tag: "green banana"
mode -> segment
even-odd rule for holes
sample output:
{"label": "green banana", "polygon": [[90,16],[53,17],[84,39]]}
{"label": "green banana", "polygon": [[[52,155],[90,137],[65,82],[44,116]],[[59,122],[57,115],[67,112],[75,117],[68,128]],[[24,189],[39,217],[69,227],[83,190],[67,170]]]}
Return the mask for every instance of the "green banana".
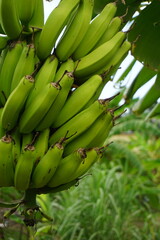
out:
{"label": "green banana", "polygon": [[29,96],[26,103],[26,107],[28,107],[30,104],[35,98],[39,93],[39,92],[43,91],[43,87],[44,89],[46,85],[47,84],[54,81],[55,75],[58,65],[58,60],[54,55],[50,55],[43,64],[38,72],[35,77],[35,86]]}
{"label": "green banana", "polygon": [[0,36],[0,51],[1,51],[7,46],[9,38],[7,37],[9,36]]}
{"label": "green banana", "polygon": [[76,115],[55,131],[51,136],[49,142],[50,145],[54,144],[62,137],[68,132],[71,137],[66,140],[66,144],[70,142],[82,133],[89,127],[90,127],[93,122],[106,110],[108,106],[110,101],[107,99],[103,99],[95,101],[91,106],[90,106],[86,109],[82,111]]}
{"label": "green banana", "polygon": [[52,50],[59,35],[66,24],[72,12],[77,6],[79,4],[80,0],[64,0],[60,2],[60,3],[51,13],[48,18],[43,28],[40,36],[39,43],[37,49],[37,54],[39,58],[39,59],[43,60],[47,58],[51,53]]}
{"label": "green banana", "polygon": [[65,103],[70,91],[74,81],[73,74],[70,72],[66,72],[66,73],[62,78],[59,83],[61,88],[59,93],[55,100],[48,111],[44,117],[41,121],[36,128],[36,130],[41,131],[46,128],[51,126],[54,120],[58,115],[62,108]]}
{"label": "green banana", "polygon": [[122,22],[122,18],[121,18],[117,16],[118,17],[113,18],[109,25],[108,26],[108,27],[104,33],[94,47],[94,49],[95,49],[104,43],[110,40],[120,29]]}
{"label": "green banana", "polygon": [[14,169],[12,155],[12,148],[13,144],[12,137],[9,135],[4,135],[0,140],[0,147],[1,151],[0,158],[0,186],[2,187],[6,187],[13,186],[14,184]]}
{"label": "green banana", "polygon": [[80,148],[80,149],[77,150],[61,160],[53,176],[47,185],[50,187],[56,187],[66,183],[70,181],[69,180],[73,173],[74,173],[81,163],[82,162],[83,162],[86,156],[86,154],[85,149]]}
{"label": "green banana", "polygon": [[20,57],[14,72],[11,84],[11,92],[16,88],[19,82],[22,78],[22,77],[26,75],[30,75],[34,72],[35,64],[35,49],[33,44],[31,44],[24,46],[24,47]]}
{"label": "green banana", "polygon": [[47,128],[46,129],[40,132],[38,132],[38,137],[35,141],[35,144],[34,145],[36,149],[36,158],[35,162],[34,167],[38,164],[42,157],[44,156],[48,149],[48,142],[49,138],[50,130],[51,129]]}
{"label": "green banana", "polygon": [[[12,42],[9,47],[4,60],[3,63],[3,65],[0,74],[0,98],[3,105],[5,104],[6,100],[8,97],[10,93],[11,83],[14,72],[19,59],[22,51],[24,42],[18,41],[16,42]],[[8,68],[9,66],[9,70]]]}
{"label": "green banana", "polygon": [[140,114],[146,110],[146,109],[150,107],[155,103],[156,103],[157,100],[160,96],[160,73],[158,73],[155,81],[153,84],[144,96],[135,103],[132,109],[132,111],[136,114]]}
{"label": "green banana", "polygon": [[30,21],[34,13],[35,8],[36,0],[27,0],[23,1],[21,0],[17,0],[16,3],[18,11],[18,14],[19,18],[23,25],[27,25],[28,27],[28,24]]}
{"label": "green banana", "polygon": [[88,29],[90,21],[91,21],[93,6],[93,0],[81,0],[77,11],[74,18],[73,18],[71,23],[66,27],[65,31],[59,41],[58,44],[55,49],[56,55],[60,61],[64,61],[68,59],[72,54],[80,43],[83,38],[85,35]]}
{"label": "green banana", "polygon": [[42,194],[55,193],[70,189],[72,186],[78,186],[79,182],[79,179],[74,179],[73,181],[63,184],[57,187],[51,188],[46,186],[41,188],[35,189],[33,190],[35,190],[37,194]]}
{"label": "green banana", "polygon": [[29,26],[36,29],[36,28],[40,29],[39,28],[41,29],[44,25],[44,5],[43,0],[35,0],[35,6],[33,14],[31,20],[29,22]]}
{"label": "green banana", "polygon": [[50,180],[56,171],[57,168],[61,160],[64,148],[60,140],[59,142],[54,145],[50,146],[50,147],[47,152],[44,156],[39,162],[33,172],[31,182],[31,186],[33,186],[33,188],[40,188],[46,185]]}
{"label": "green banana", "polygon": [[90,78],[84,83],[80,86],[74,91],[73,92],[64,105],[59,114],[60,115],[57,115],[55,120],[53,123],[52,127],[56,128],[60,126],[67,121],[77,114],[77,113],[81,111],[81,110],[94,95],[96,92],[98,88],[102,83],[102,77],[99,75],[95,75]]}
{"label": "green banana", "polygon": [[[99,142],[101,142],[101,135],[108,127],[113,120],[113,117],[110,111],[106,111],[108,112],[105,112],[98,117],[89,128],[65,146],[64,152],[64,156],[66,156],[70,154],[72,152],[79,148],[87,148],[98,147],[99,145],[98,141]],[[95,143],[96,141],[96,145]],[[107,138],[107,135],[106,136]]]}
{"label": "green banana", "polygon": [[76,64],[77,66],[74,73],[76,79],[77,78],[83,78],[91,75],[94,74],[101,69],[103,69],[103,68],[113,56],[124,40],[126,35],[124,32],[118,32],[112,39],[106,42],[91,52],[87,55],[83,57],[79,60],[75,62],[75,66]]}
{"label": "green banana", "polygon": [[116,3],[110,3],[106,5],[100,14],[93,19],[85,35],[81,41],[77,48],[74,52],[72,56],[74,60],[80,59],[86,55],[90,52],[91,52],[94,47],[106,30],[110,22],[114,16],[116,12],[117,8],[115,4]]}
{"label": "green banana", "polygon": [[67,61],[64,62],[60,64],[59,68],[57,70],[54,80],[56,82],[60,80],[66,72],[73,72],[74,70],[74,63],[72,59],[70,58],[68,58]]}
{"label": "green banana", "polygon": [[17,5],[14,0],[0,0],[0,21],[3,29],[6,35],[11,39],[17,39],[20,35],[22,31],[22,27],[21,23],[19,19]]}
{"label": "green banana", "polygon": [[70,182],[74,180],[75,179],[77,179],[83,175],[91,168],[94,163],[98,161],[98,160],[102,155],[102,150],[104,147],[100,148],[95,148],[87,149],[86,152],[86,158],[82,161],[78,167],[68,180]]}
{"label": "green banana", "polygon": [[19,83],[12,93],[10,95],[3,109],[2,116],[1,115],[2,126],[8,131],[12,129],[16,126],[18,120],[21,112],[23,109],[27,98],[30,92],[33,87],[34,82],[34,78],[30,75],[27,75],[23,77]]}
{"label": "green banana", "polygon": [[18,126],[12,133],[13,144],[12,149],[12,154],[14,166],[15,167],[18,161],[18,159],[20,155],[21,151],[21,135],[19,131]]}
{"label": "green banana", "polygon": [[27,145],[31,145],[32,141],[33,143],[34,136],[33,131],[32,133],[26,134],[21,134],[22,141],[20,142],[22,142],[21,145],[21,153],[23,153],[25,149],[25,148]]}
{"label": "green banana", "polygon": [[0,138],[2,138],[5,134],[6,131],[5,130],[2,126],[1,116],[3,111],[3,107],[1,107],[0,110]]}
{"label": "green banana", "polygon": [[110,77],[112,71],[112,74],[116,71],[119,66],[119,65],[126,56],[131,47],[131,43],[127,41],[124,41],[115,54],[103,69],[100,70],[99,74],[100,74],[103,76],[103,80],[105,83],[108,82],[108,81]]}
{"label": "green banana", "polygon": [[48,111],[58,94],[60,89],[60,87],[58,83],[48,83],[43,90],[38,93],[40,94],[37,94],[31,103],[27,106],[22,114],[19,122],[20,132],[23,133],[29,133],[35,129]]}
{"label": "green banana", "polygon": [[21,152],[16,165],[14,179],[14,185],[17,190],[24,190],[28,189],[30,182],[31,175],[33,167],[35,161],[36,153],[35,148],[33,145],[29,144],[27,145],[26,145],[22,152]]}
{"label": "green banana", "polygon": [[[6,56],[9,48],[8,45],[1,51],[0,56],[0,73],[1,75],[1,70]],[[0,82],[1,82],[1,81],[0,80]]]}

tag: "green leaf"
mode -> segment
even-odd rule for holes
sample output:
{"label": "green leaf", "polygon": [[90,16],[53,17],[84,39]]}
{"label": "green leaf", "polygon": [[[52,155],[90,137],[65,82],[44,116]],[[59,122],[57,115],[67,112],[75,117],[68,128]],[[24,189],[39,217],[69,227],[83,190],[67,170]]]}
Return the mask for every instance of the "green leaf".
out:
{"label": "green leaf", "polygon": [[160,1],[154,0],[153,0],[151,4],[150,4],[140,12],[139,16],[135,19],[134,25],[130,32],[129,33],[129,39],[132,43],[132,53],[135,57],[137,59],[141,62],[144,62],[144,64],[157,71],[160,67],[160,49],[159,45],[160,37]]}

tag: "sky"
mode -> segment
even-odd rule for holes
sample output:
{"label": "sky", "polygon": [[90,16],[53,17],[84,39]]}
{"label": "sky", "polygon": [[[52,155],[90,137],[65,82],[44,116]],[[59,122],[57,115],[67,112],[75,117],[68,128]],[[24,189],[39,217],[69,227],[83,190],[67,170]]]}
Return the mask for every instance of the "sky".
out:
{"label": "sky", "polygon": [[[100,98],[104,99],[112,96],[118,91],[115,83],[118,78],[121,74],[126,68],[134,57],[129,53],[128,57],[123,61],[121,65],[119,70],[117,72],[113,81],[108,82],[102,91]],[[51,0],[53,1],[42,0],[44,1],[45,17],[45,22],[46,20],[53,9],[59,4],[60,0]],[[142,68],[142,64],[141,63],[137,61],[132,70],[125,80],[126,87],[127,86],[129,86],[134,76],[135,73],[136,75],[138,71]],[[134,96],[134,98],[139,97],[143,97],[148,90],[154,82],[155,80],[155,78],[153,78],[141,88],[138,90]]]}

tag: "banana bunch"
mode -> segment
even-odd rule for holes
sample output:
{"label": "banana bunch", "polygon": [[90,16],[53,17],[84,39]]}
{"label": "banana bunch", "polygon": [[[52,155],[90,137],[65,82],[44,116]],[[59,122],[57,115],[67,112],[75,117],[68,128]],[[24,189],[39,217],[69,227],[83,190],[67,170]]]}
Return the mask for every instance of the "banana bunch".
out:
{"label": "banana bunch", "polygon": [[63,0],[51,13],[44,24],[44,9],[42,0],[28,0],[24,1],[0,0],[0,28],[1,32],[0,43],[0,173],[0,186],[12,186],[21,191],[27,191],[31,189],[37,193],[63,190],[74,184],[83,175],[88,171],[93,164],[101,158],[105,147],[104,143],[117,118],[114,114],[115,110],[110,107],[110,103],[115,96],[107,99],[99,99],[102,90],[106,83],[129,51],[131,44],[127,40],[127,34],[121,30],[122,17],[115,16],[117,9],[116,3],[108,3],[99,15],[93,18],[93,12],[94,0]]}

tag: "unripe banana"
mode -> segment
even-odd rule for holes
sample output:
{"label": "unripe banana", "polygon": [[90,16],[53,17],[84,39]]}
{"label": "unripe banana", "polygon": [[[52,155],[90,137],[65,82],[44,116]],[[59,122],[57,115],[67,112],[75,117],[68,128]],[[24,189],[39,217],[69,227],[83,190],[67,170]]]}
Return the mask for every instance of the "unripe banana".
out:
{"label": "unripe banana", "polygon": [[[99,74],[103,75],[103,79],[104,83],[107,83],[111,75],[116,71],[119,66],[119,65],[126,56],[131,47],[131,43],[127,41],[126,41],[124,42],[123,42],[121,46],[119,48],[115,54],[107,64],[104,68],[99,71]],[[109,75],[108,73],[109,71]]]}
{"label": "unripe banana", "polygon": [[0,139],[0,152],[1,150],[0,159],[0,186],[2,187],[6,187],[13,186],[14,184],[14,168],[12,154],[12,148],[13,144],[12,137],[8,135],[8,136],[6,135]]}
{"label": "unripe banana", "polygon": [[47,186],[44,186],[46,187],[36,189],[37,194],[42,194],[55,193],[70,189],[72,186],[77,186],[79,182],[79,179],[74,179],[73,181],[63,184],[57,187],[51,188]]}
{"label": "unripe banana", "polygon": [[60,61],[64,61],[68,59],[72,54],[80,43],[88,29],[90,21],[91,21],[93,6],[93,0],[81,0],[78,9],[71,23],[67,25],[66,29],[58,43],[57,47],[56,48],[56,55]]}
{"label": "unripe banana", "polygon": [[64,75],[66,72],[73,72],[74,70],[74,66],[75,68],[73,60],[70,58],[68,58],[67,61],[66,61],[62,63],[61,64],[58,69],[55,76],[54,81],[56,82],[60,80]]}
{"label": "unripe banana", "polygon": [[28,189],[30,182],[31,175],[33,167],[33,165],[35,161],[35,156],[36,156],[35,152],[35,148],[33,145],[27,144],[21,153],[18,159],[18,161],[15,169],[14,182],[15,188],[18,190],[24,190]]}
{"label": "unripe banana", "polygon": [[85,35],[75,51],[74,52],[72,56],[74,60],[77,60],[83,57],[89,53],[90,52],[91,52],[94,47],[104,33],[108,26],[110,22],[114,16],[116,12],[117,8],[115,4],[116,3],[110,3],[106,5],[100,14],[93,19]]}
{"label": "unripe banana", "polygon": [[69,155],[61,160],[59,165],[53,176],[47,185],[50,187],[56,187],[66,183],[70,181],[69,180],[73,173],[74,173],[81,163],[82,162],[83,162],[86,156],[86,153],[84,149],[78,149],[78,150]]}
{"label": "unripe banana", "polygon": [[61,160],[64,148],[62,143],[60,142],[57,143],[49,148],[47,152],[41,160],[40,160],[35,169],[33,172],[31,183],[31,186],[35,188],[40,188],[46,185],[52,177],[56,171],[57,168]]}
{"label": "unripe banana", "polygon": [[77,179],[83,175],[91,168],[94,163],[98,161],[98,160],[102,155],[101,148],[92,148],[87,150],[86,151],[86,157],[80,164],[76,170],[71,176],[68,180],[70,181],[68,182],[74,181],[72,180]]}
{"label": "unripe banana", "polygon": [[53,123],[52,127],[56,128],[60,126],[64,123],[66,122],[74,116],[84,108],[84,107],[87,103],[93,96],[98,88],[102,83],[102,77],[99,75],[95,75],[90,78],[84,83],[75,90],[74,91],[68,99],[60,112],[58,116],[57,114],[55,121]]}
{"label": "unripe banana", "polygon": [[48,18],[45,24],[41,33],[37,50],[37,54],[40,59],[43,60],[47,58],[51,53],[51,52],[60,33],[66,24],[68,19],[69,19],[70,15],[75,8],[76,8],[80,1],[81,0],[64,0],[60,2],[60,3],[51,13]]}
{"label": "unripe banana", "polygon": [[109,101],[104,99],[105,100],[101,99],[103,100],[98,100],[94,102],[91,106],[84,110],[79,113],[72,118],[54,132],[51,136],[49,142],[50,145],[54,144],[62,137],[68,132],[71,137],[65,141],[68,143],[70,142],[86,130],[107,108],[109,103]]}
{"label": "unripe banana", "polygon": [[21,147],[21,135],[19,131],[18,126],[12,133],[13,143],[12,150],[12,154],[14,166],[15,167],[18,161],[19,155],[20,157]]}
{"label": "unripe banana", "polygon": [[94,49],[95,49],[104,43],[108,41],[120,30],[120,26],[122,25],[122,18],[121,18],[117,16],[118,17],[113,18],[109,25],[108,26],[108,27],[97,43],[94,47]]}
{"label": "unripe banana", "polygon": [[57,96],[59,92],[60,88],[59,84],[55,83],[48,83],[43,90],[39,92],[33,100],[25,109],[21,116],[19,123],[20,131],[22,133],[29,133],[33,131],[38,125],[45,115],[51,106]]}
{"label": "unripe banana", "polygon": [[106,42],[85,56],[75,63],[77,65],[77,69],[76,67],[74,74],[76,78],[81,78],[89,76],[96,73],[97,72],[105,66],[115,53],[120,46],[124,40],[126,35],[124,32],[118,32],[112,39]]}
{"label": "unripe banana", "polygon": [[22,26],[20,21],[19,20],[17,9],[17,5],[14,0],[0,0],[0,21],[3,29],[6,35],[11,39],[17,39],[20,35],[22,31]]}
{"label": "unripe banana", "polygon": [[35,6],[36,0],[27,0],[23,1],[21,0],[17,0],[15,4],[17,5],[18,13],[19,18],[23,25],[28,25],[28,24],[32,17],[35,9]]}
{"label": "unripe banana", "polygon": [[1,51],[6,47],[8,43],[8,38],[9,40],[8,36],[0,36],[0,51]]}
{"label": "unripe banana", "polygon": [[35,77],[35,86],[29,96],[26,103],[26,107],[28,107],[33,100],[39,93],[39,92],[43,91],[43,90],[47,84],[54,81],[55,75],[58,65],[58,60],[54,55],[50,55],[43,64],[38,72]]}
{"label": "unripe banana", "polygon": [[[12,42],[10,45],[4,60],[2,68],[0,74],[0,80],[1,78],[0,85],[0,98],[2,103],[5,104],[6,100],[8,97],[10,93],[11,83],[14,72],[19,59],[22,51],[24,42],[19,41],[17,42]],[[8,68],[9,65],[9,70]]]}
{"label": "unripe banana", "polygon": [[22,78],[22,77],[26,75],[30,75],[34,72],[35,64],[35,49],[33,44],[29,44],[25,46],[24,47],[22,51],[21,55],[15,69],[12,80],[11,87],[11,92],[16,88],[19,82]]}
{"label": "unripe banana", "polygon": [[65,103],[66,100],[70,91],[74,81],[73,74],[68,72],[66,72],[66,73],[62,78],[59,83],[61,88],[60,87],[60,91],[58,95],[48,111],[44,117],[36,128],[36,130],[41,131],[46,128],[51,126],[54,120],[58,115],[61,110],[61,109]]}
{"label": "unripe banana", "polygon": [[0,110],[0,138],[2,138],[5,134],[6,131],[5,130],[2,126],[1,116],[3,111],[3,107],[1,107]]}
{"label": "unripe banana", "polygon": [[[108,127],[113,120],[113,117],[110,111],[107,111],[99,116],[87,130],[81,134],[76,138],[66,145],[64,151],[64,156],[66,156],[70,154],[72,152],[79,148],[89,148],[101,146],[99,145],[99,141],[101,144],[101,135]],[[107,135],[106,133],[106,137],[107,139]],[[112,124],[113,126],[113,123]]]}
{"label": "unripe banana", "polygon": [[2,126],[8,131],[14,128],[16,125],[19,118],[20,114],[24,107],[26,99],[27,99],[28,95],[33,87],[34,81],[33,77],[30,75],[26,75],[24,78],[23,76],[21,80],[19,83],[12,93],[10,95],[4,107],[1,118],[2,120]]}
{"label": "unripe banana", "polygon": [[29,23],[29,26],[33,28],[42,28],[44,25],[44,5],[43,0],[35,0],[35,6],[33,14],[31,19]]}

